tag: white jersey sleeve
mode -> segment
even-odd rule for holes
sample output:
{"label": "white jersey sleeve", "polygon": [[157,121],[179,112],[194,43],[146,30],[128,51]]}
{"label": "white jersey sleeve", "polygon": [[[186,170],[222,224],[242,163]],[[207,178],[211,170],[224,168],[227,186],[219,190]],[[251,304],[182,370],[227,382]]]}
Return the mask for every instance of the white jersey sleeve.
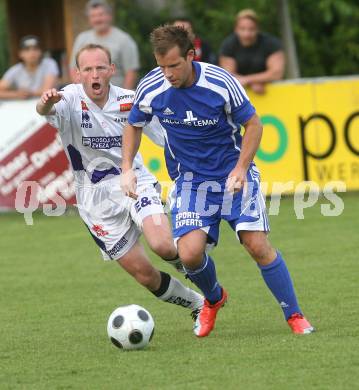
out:
{"label": "white jersey sleeve", "polygon": [[162,129],[162,128],[157,117],[153,117],[150,123],[146,124],[143,128],[143,130],[144,134],[150,138],[154,143],[162,147],[164,147],[165,142],[164,139],[164,135]]}
{"label": "white jersey sleeve", "polygon": [[69,85],[62,90],[60,90],[62,97],[60,101],[54,105],[55,113],[51,115],[46,115],[46,120],[53,126],[61,132],[65,131],[69,126],[66,126],[66,122],[70,122],[71,116],[71,108],[73,104],[74,96],[74,90],[73,85]]}

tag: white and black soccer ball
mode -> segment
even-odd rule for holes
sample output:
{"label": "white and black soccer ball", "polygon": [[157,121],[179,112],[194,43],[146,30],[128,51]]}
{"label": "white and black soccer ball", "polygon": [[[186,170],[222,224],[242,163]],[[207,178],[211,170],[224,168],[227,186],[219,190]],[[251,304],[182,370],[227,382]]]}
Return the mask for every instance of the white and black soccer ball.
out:
{"label": "white and black soccer ball", "polygon": [[154,331],[154,321],[150,313],[142,307],[138,305],[133,304],[131,305],[123,306],[119,307],[113,311],[109,318],[107,326],[107,333],[112,343],[119,348],[122,348],[126,350],[139,349],[146,347],[153,337]]}

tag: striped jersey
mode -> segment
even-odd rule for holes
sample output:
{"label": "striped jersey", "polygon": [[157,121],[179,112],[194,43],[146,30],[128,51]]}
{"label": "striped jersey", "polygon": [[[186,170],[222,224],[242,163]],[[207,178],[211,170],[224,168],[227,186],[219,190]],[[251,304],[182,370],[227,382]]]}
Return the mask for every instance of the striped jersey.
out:
{"label": "striped jersey", "polygon": [[183,178],[185,173],[189,172],[193,174],[193,181],[198,183],[209,180],[224,181],[238,161],[242,138],[240,132],[241,126],[249,120],[254,114],[255,110],[240,83],[230,73],[215,65],[194,61],[193,64],[196,74],[195,82],[189,87],[183,88],[174,88],[164,76],[159,67],[153,70],[142,79],[137,88],[134,103],[129,116],[129,123],[135,126],[143,127],[155,117],[160,125],[155,129],[162,132],[165,140],[165,156],[167,168],[171,179],[176,180]]}

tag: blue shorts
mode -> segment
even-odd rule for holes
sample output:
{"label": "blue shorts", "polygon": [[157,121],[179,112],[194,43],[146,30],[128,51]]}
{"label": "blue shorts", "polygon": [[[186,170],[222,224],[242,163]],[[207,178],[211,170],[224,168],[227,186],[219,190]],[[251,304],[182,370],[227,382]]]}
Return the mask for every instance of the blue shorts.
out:
{"label": "blue shorts", "polygon": [[260,231],[269,232],[269,224],[264,199],[260,189],[260,176],[256,166],[251,166],[247,175],[247,189],[243,193],[243,189],[234,195],[229,194],[225,189],[225,183],[210,181],[195,185],[190,182],[185,182],[177,183],[170,196],[172,225],[175,242],[184,235],[193,230],[200,229],[206,232],[209,243],[217,244],[219,237],[219,226],[222,219],[227,221],[237,234],[237,239],[239,231]]}

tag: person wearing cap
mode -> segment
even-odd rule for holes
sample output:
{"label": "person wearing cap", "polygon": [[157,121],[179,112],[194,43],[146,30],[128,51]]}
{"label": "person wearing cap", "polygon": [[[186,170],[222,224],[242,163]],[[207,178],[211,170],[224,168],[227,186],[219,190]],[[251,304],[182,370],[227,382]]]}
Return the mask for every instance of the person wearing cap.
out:
{"label": "person wearing cap", "polygon": [[80,33],[76,38],[73,46],[70,64],[70,74],[73,82],[78,82],[76,68],[75,55],[80,49],[88,44],[99,44],[109,49],[113,61],[116,66],[116,70],[114,75],[111,79],[111,84],[127,89],[133,89],[137,81],[137,72],[140,67],[139,60],[139,54],[137,44],[129,34],[122,30],[112,25],[113,19],[112,7],[105,0],[90,0],[86,6],[86,12],[91,29]]}
{"label": "person wearing cap", "polygon": [[258,17],[256,13],[250,9],[245,9],[237,14],[235,25],[234,32],[230,35],[222,42],[220,50],[219,65],[234,75],[240,82],[243,86],[251,88],[255,93],[262,94],[265,92],[265,84],[274,81],[282,79],[284,74],[285,66],[285,58],[280,40],[269,34],[260,31]]}
{"label": "person wearing cap", "polygon": [[20,40],[19,48],[19,54],[20,62],[14,65],[7,70],[0,81],[0,99],[25,99],[41,95],[46,90],[55,87],[58,79],[59,71],[56,61],[51,58],[44,58],[38,37],[31,35],[27,35]]}

